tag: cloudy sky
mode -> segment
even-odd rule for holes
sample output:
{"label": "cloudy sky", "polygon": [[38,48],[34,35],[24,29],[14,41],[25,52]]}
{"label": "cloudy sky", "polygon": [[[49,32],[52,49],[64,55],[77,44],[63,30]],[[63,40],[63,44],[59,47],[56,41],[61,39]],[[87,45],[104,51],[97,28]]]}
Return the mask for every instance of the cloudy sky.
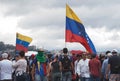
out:
{"label": "cloudy sky", "polygon": [[[93,42],[98,52],[101,51],[111,50],[115,48],[119,50],[120,42],[120,9],[120,0],[66,0],[18,0],[0,0],[0,41],[4,41],[5,44],[11,44],[15,45],[16,36],[16,32],[32,37],[33,39],[32,43],[29,45],[35,45],[39,48],[44,48],[49,50],[54,49],[62,49],[65,45],[65,27],[66,7],[66,3],[69,5],[81,20],[82,21],[89,36]],[[76,49],[85,50],[85,49],[81,44],[77,43],[66,43],[66,48],[72,49]]]}

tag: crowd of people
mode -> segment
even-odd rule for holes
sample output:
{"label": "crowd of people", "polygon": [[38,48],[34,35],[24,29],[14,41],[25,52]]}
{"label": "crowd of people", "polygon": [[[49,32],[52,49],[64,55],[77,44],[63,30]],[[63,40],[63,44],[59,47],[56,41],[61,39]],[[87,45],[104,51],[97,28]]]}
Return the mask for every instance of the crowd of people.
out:
{"label": "crowd of people", "polygon": [[107,51],[105,52],[107,53],[98,55],[99,54],[89,54],[85,52],[84,52],[81,54],[75,54],[69,55],[68,50],[67,48],[63,48],[63,54],[58,55],[54,54],[45,54],[44,50],[39,50],[37,55],[33,55],[33,54],[28,58],[25,57],[25,53],[24,51],[20,51],[18,55],[17,53],[13,59],[8,58],[10,57],[8,53],[3,53],[1,54],[0,63],[0,81],[120,81],[120,57],[117,50],[115,49],[111,51]]}

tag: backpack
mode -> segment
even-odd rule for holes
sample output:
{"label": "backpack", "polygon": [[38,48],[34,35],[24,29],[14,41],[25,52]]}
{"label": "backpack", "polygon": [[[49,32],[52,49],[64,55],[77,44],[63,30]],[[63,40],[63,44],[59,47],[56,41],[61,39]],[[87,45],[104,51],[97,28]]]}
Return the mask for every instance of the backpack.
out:
{"label": "backpack", "polygon": [[62,68],[63,72],[66,72],[71,71],[71,60],[67,57],[68,58],[63,58],[61,62],[62,64]]}
{"label": "backpack", "polygon": [[116,65],[115,67],[114,65],[114,71],[113,69],[114,73],[120,73],[120,65]]}

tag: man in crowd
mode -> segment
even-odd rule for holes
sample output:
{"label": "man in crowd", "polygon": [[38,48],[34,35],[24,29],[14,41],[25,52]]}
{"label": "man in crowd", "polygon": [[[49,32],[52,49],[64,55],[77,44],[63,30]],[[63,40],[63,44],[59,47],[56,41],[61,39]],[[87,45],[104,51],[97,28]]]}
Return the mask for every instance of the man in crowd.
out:
{"label": "man in crowd", "polygon": [[1,77],[1,81],[12,81],[12,62],[11,61],[6,58],[8,58],[8,54],[7,53],[3,53],[2,56],[2,61],[0,61],[0,71]]}
{"label": "man in crowd", "polygon": [[33,62],[32,73],[32,81],[47,81],[47,64],[46,60],[47,62],[45,54],[43,49],[40,49],[38,52],[38,53],[35,58]]}
{"label": "man in crowd", "polygon": [[92,58],[89,62],[89,66],[91,78],[91,81],[100,81],[101,67],[101,62],[96,58],[96,54],[92,54]]}
{"label": "man in crowd", "polygon": [[108,78],[108,74],[110,70],[110,76],[109,81],[120,81],[120,56],[118,56],[118,51],[115,49],[113,49],[112,54],[113,55],[110,59],[109,57],[108,63],[106,75],[106,79]]}
{"label": "man in crowd", "polygon": [[77,73],[77,67],[79,62],[81,58],[81,56],[79,54],[75,57],[77,57],[77,59],[74,63],[74,68],[76,77],[76,81],[79,81],[79,77]]}
{"label": "man in crowd", "polygon": [[109,78],[108,80],[110,73],[109,71],[108,75],[108,78],[106,80],[106,74],[108,63],[109,58],[113,55],[112,54],[108,52],[106,52],[106,56],[107,56],[105,60],[103,61],[102,68],[101,70],[104,81],[109,81]]}
{"label": "man in crowd", "polygon": [[62,77],[63,81],[72,81],[72,72],[74,69],[73,68],[73,64],[71,59],[69,58],[68,53],[68,49],[67,48],[63,48],[64,57],[63,57],[61,61],[62,65]]}
{"label": "man in crowd", "polygon": [[87,54],[85,53],[82,54],[82,59],[78,62],[77,69],[77,73],[80,78],[80,81],[89,81],[90,80],[90,76],[89,65],[89,60],[91,60],[86,58],[87,56]]}

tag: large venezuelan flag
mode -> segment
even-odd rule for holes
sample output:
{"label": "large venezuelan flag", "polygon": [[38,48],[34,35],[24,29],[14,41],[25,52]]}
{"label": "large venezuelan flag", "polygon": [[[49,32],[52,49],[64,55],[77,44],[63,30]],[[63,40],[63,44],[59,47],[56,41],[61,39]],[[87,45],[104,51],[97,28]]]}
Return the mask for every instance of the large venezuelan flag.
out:
{"label": "large venezuelan flag", "polygon": [[33,39],[29,37],[21,34],[20,33],[16,33],[16,51],[23,51],[27,52],[28,51],[28,47],[32,40]]}
{"label": "large venezuelan flag", "polygon": [[65,39],[66,37],[65,41],[68,42],[79,42],[80,43],[86,48],[87,52],[94,54],[96,54],[96,50],[92,42],[87,34],[83,25],[81,21],[72,10],[67,4],[66,7],[66,35]]}

